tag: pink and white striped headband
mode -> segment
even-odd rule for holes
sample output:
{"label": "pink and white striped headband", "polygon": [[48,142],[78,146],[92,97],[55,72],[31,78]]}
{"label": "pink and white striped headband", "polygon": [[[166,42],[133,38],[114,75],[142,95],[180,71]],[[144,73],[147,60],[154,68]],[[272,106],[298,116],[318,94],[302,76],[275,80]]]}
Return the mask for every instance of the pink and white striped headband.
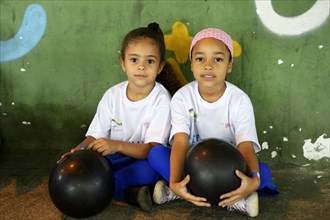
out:
{"label": "pink and white striped headband", "polygon": [[189,54],[190,61],[191,59],[191,53],[194,46],[197,42],[205,38],[214,38],[219,40],[223,42],[228,48],[230,52],[232,58],[233,60],[233,42],[231,37],[225,32],[219,29],[213,28],[208,28],[202,30],[195,35],[191,43]]}

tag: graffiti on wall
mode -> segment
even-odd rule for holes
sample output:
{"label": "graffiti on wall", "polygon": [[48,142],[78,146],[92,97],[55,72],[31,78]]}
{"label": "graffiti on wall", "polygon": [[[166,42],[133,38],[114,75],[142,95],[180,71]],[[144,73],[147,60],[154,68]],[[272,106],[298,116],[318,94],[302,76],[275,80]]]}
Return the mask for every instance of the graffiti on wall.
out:
{"label": "graffiti on wall", "polygon": [[302,14],[298,16],[292,17],[285,17],[280,15],[276,13],[272,6],[272,0],[265,0],[261,1],[259,0],[255,0],[256,7],[256,11],[262,23],[271,31],[279,35],[292,35],[290,36],[299,35],[314,29],[322,25],[326,21],[329,16],[330,10],[330,1],[318,0],[315,3],[309,10]]}
{"label": "graffiti on wall", "polygon": [[46,14],[44,9],[38,4],[31,4],[26,9],[22,23],[18,31],[13,38],[5,41],[0,41],[0,62],[6,62],[15,60],[25,55],[31,51],[39,42],[44,34],[46,27]]}
{"label": "graffiti on wall", "polygon": [[[291,17],[285,17],[278,14],[273,9],[271,0],[262,0],[264,1],[255,0],[256,12],[260,19],[267,29],[278,35],[297,36],[308,32],[320,26],[326,22],[329,16],[330,10],[330,1],[318,0],[315,3],[309,10],[299,16]],[[13,38],[5,41],[0,41],[0,62],[6,62],[13,61],[28,54],[41,40],[45,32],[47,20],[45,10],[38,4],[32,4],[27,7],[24,15],[22,23],[18,31]],[[188,57],[189,49],[192,38],[189,32],[188,26],[180,21],[176,21],[172,26],[171,33],[164,35],[167,50],[173,52],[174,56],[167,59],[174,70],[178,79],[182,85],[189,83],[183,74],[181,70],[180,65],[188,63]],[[310,160],[318,160],[324,157],[330,157],[330,138],[326,138],[326,134],[322,134],[314,143],[310,139],[306,139],[302,147],[304,152],[304,157]],[[234,57],[236,58],[240,56],[242,52],[241,46],[237,41],[233,40],[234,50]],[[274,158],[278,156],[276,150],[271,152],[271,157]],[[268,150],[268,142],[264,142],[261,147]],[[30,122],[23,121],[22,124],[30,125]],[[285,62],[279,58],[278,64]],[[284,142],[288,141],[287,137],[283,137]],[[319,45],[320,50],[324,45]],[[292,155],[293,159],[297,155]]]}

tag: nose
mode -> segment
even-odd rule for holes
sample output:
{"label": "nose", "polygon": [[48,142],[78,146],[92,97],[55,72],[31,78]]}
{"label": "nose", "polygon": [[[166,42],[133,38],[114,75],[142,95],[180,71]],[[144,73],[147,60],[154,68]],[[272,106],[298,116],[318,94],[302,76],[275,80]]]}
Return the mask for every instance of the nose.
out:
{"label": "nose", "polygon": [[207,70],[212,70],[213,68],[212,64],[210,62],[206,62],[208,63],[205,63],[204,69]]}
{"label": "nose", "polygon": [[145,70],[145,68],[143,64],[141,64],[138,66],[138,70]]}

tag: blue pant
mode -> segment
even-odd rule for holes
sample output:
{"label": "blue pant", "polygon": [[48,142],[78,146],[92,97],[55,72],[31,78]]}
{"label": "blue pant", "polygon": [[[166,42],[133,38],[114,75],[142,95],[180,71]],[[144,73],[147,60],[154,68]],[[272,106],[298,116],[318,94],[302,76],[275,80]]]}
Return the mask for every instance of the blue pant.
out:
{"label": "blue pant", "polygon": [[139,186],[155,184],[160,177],[160,176],[149,164],[147,159],[143,160],[138,160],[118,153],[114,154],[104,156],[108,162],[111,166],[114,173],[115,183],[115,188],[114,197],[120,200],[124,200],[124,191],[127,187],[132,186]]}
{"label": "blue pant", "polygon": [[[154,146],[149,153],[148,158],[149,163],[151,167],[159,173],[163,178],[165,180],[169,183],[170,175],[170,158],[171,148],[162,146]],[[260,182],[261,180],[260,186],[258,190],[259,194],[263,196],[269,196],[278,195],[279,193],[277,190],[275,185],[271,182],[272,176],[270,168],[265,164],[260,162],[259,161]]]}

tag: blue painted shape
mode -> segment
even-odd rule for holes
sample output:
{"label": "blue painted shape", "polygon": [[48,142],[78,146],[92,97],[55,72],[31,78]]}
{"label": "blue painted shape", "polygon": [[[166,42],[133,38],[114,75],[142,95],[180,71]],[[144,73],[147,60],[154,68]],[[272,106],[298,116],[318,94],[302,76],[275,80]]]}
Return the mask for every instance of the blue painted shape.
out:
{"label": "blue painted shape", "polygon": [[32,4],[27,7],[24,16],[23,21],[18,31],[14,37],[8,40],[4,41],[0,41],[0,62],[6,62],[15,60],[27,54],[38,44],[42,37],[45,31],[46,27],[46,22],[47,22],[45,10],[43,9],[41,5],[37,4]]}

